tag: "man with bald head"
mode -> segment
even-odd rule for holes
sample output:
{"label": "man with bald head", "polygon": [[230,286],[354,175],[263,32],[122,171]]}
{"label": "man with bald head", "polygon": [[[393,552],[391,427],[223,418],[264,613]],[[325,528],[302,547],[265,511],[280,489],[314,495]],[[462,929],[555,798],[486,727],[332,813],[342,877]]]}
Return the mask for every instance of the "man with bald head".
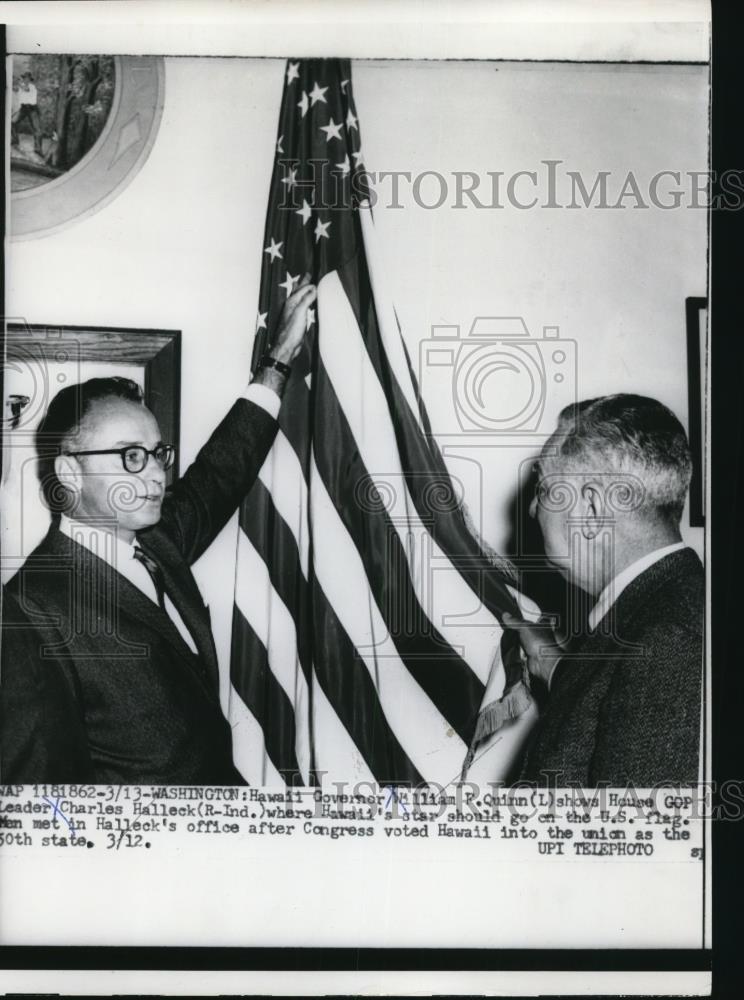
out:
{"label": "man with bald head", "polygon": [[162,435],[135,382],[122,378],[94,379],[62,390],[52,401],[37,434],[42,490],[54,517],[47,535],[7,586],[14,614],[3,629],[2,738],[1,778],[4,782],[89,782],[119,784],[235,784],[243,781],[233,764],[230,727],[220,708],[217,660],[209,616],[190,568],[214,540],[254,483],[276,435],[281,393],[293,359],[301,347],[315,290],[307,275],[286,303],[272,351],[180,480],[166,490],[166,474],[174,460],[174,448]]}
{"label": "man with bald head", "polygon": [[703,649],[704,573],[698,555],[681,541],[680,522],[691,475],[691,457],[685,432],[673,412],[654,399],[625,393],[588,400],[565,409],[536,466],[536,490],[530,512],[540,525],[547,559],[592,601],[586,633],[561,648],[550,630],[510,618],[506,622],[519,630],[531,673],[548,684],[548,704],[528,747],[520,777],[541,784],[596,786],[600,784],[646,787],[662,783],[691,784],[698,782]]}

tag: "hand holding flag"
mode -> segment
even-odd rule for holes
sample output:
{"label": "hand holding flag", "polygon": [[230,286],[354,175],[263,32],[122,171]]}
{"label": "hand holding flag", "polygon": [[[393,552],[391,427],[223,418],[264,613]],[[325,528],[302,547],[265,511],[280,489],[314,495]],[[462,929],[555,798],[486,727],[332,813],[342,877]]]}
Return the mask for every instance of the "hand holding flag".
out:
{"label": "hand holding flag", "polygon": [[526,621],[505,611],[502,618],[505,626],[518,632],[520,642],[527,656],[527,667],[530,673],[548,684],[555,667],[564,654],[564,650],[557,641],[555,634],[551,625],[547,623]]}
{"label": "hand holding flag", "polygon": [[311,284],[310,275],[307,271],[296,288],[292,293],[284,306],[275,343],[271,350],[271,356],[283,364],[290,364],[294,359],[299,351],[308,327],[307,320],[308,309],[316,298],[317,292],[315,285]]}

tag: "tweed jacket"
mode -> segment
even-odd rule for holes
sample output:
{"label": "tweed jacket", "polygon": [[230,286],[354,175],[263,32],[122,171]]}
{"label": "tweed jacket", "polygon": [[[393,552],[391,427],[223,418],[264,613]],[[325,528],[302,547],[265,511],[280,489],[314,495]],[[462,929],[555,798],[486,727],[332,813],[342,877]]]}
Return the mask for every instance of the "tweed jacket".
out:
{"label": "tweed jacket", "polygon": [[547,708],[534,731],[523,763],[521,779],[541,784],[574,785],[591,788],[598,785],[648,787],[661,783],[695,784],[698,780],[703,657],[704,575],[698,556],[687,547],[665,556],[629,584],[596,629],[580,639],[560,662],[553,675]]}

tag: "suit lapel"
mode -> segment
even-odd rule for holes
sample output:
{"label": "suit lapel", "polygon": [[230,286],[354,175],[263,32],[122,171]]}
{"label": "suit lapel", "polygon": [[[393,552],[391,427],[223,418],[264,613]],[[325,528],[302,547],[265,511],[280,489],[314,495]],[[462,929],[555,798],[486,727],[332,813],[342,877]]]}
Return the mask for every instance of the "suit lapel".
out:
{"label": "suit lapel", "polygon": [[196,658],[167,613],[163,611],[141,591],[122,575],[118,573],[118,582],[120,597],[120,606],[123,611],[134,616],[166,638],[183,659],[192,661]]}
{"label": "suit lapel", "polygon": [[[167,614],[126,578],[107,562],[96,555],[84,546],[71,539],[53,525],[47,537],[49,551],[54,555],[62,556],[80,582],[74,589],[81,601],[90,600],[98,614],[102,612],[113,617],[124,614],[165,638],[189,668],[211,687],[213,687],[209,660],[202,663],[189,647]],[[188,620],[178,608],[188,628]],[[164,572],[167,588],[169,579]]]}

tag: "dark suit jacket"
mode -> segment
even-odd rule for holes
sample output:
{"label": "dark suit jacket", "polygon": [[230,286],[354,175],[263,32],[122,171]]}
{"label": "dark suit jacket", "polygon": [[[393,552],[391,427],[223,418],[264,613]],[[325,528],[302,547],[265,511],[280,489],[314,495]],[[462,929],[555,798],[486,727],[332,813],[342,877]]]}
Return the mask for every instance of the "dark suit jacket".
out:
{"label": "dark suit jacket", "polygon": [[[38,782],[55,780],[150,784],[230,784],[243,782],[232,762],[231,731],[219,705],[217,659],[208,613],[189,567],[218,534],[254,482],[273,441],[278,423],[263,409],[245,400],[237,401],[179,482],[167,493],[159,524],[137,534],[141,547],[162,567],[166,590],[193,637],[199,653],[194,655],[166,614],[111,566],[60,532],[55,524],[7,587],[33,625],[33,647],[15,645],[9,678],[55,676],[53,715],[57,734],[61,717],[76,753],[68,754],[55,743],[55,753],[36,746],[32,753],[19,752],[19,745],[51,740],[49,729],[36,725],[33,739],[27,728],[34,728],[34,712],[3,727],[2,779],[7,782]],[[82,733],[88,751],[83,760],[78,753]],[[18,703],[11,690],[3,707]]]}
{"label": "dark suit jacket", "polygon": [[2,591],[2,674],[0,678],[0,731],[2,735],[0,762],[0,775],[5,782],[45,781],[51,783],[62,783],[92,780],[92,771],[88,743],[78,704],[65,672],[55,660],[40,658],[38,635],[10,592]]}
{"label": "dark suit jacket", "polygon": [[599,785],[649,787],[659,783],[695,784],[698,780],[703,645],[704,573],[698,556],[689,548],[665,556],[628,585],[597,630],[581,639],[555,669],[546,711],[536,727],[523,766],[521,779],[544,784],[595,786]]}

